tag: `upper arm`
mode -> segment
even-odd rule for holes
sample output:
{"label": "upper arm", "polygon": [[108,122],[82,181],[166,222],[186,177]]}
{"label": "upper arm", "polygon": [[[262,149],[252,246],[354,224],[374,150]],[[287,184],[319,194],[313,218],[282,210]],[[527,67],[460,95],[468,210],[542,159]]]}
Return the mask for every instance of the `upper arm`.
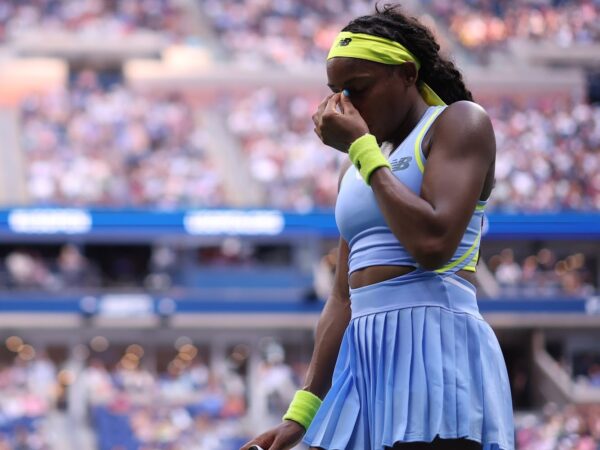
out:
{"label": "upper arm", "polygon": [[348,272],[348,267],[349,247],[346,241],[340,236],[339,242],[336,268],[333,287],[331,297],[344,301],[349,299],[350,295],[349,291]]}
{"label": "upper arm", "polygon": [[[349,251],[348,243],[340,236],[338,247],[338,250],[336,268],[334,279],[334,283],[332,295],[340,299],[349,299],[349,288],[348,275],[349,269],[348,265]],[[352,164],[350,160],[345,160],[340,169],[340,174],[338,182],[338,192],[340,188],[342,180],[346,172]]]}
{"label": "upper arm", "polygon": [[452,104],[437,119],[429,146],[429,153],[425,167],[421,192],[421,197],[430,203],[439,218],[439,223],[443,225],[443,235],[457,244],[463,235],[483,190],[486,179],[495,159],[495,138],[490,119],[482,108],[474,103],[464,101]]}

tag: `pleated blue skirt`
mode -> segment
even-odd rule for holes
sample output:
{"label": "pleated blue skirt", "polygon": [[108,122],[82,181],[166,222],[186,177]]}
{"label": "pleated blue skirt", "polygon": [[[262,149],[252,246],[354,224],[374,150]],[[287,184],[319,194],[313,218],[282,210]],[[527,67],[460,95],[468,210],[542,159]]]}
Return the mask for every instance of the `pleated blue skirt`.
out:
{"label": "pleated blue skirt", "polygon": [[330,450],[381,450],[401,442],[431,442],[438,436],[443,439],[464,438],[480,442],[485,450],[514,450],[514,432],[511,396],[505,363],[495,334],[479,313],[474,286],[458,276],[416,270],[407,275],[360,288],[351,290],[352,318],[344,335],[333,375],[332,386],[304,438],[308,445]]}

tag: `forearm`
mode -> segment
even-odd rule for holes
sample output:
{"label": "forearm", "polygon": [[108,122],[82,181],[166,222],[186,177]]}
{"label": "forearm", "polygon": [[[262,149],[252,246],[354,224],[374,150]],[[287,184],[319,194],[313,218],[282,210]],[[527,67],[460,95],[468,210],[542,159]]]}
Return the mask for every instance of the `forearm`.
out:
{"label": "forearm", "polygon": [[331,296],[328,300],[322,313],[317,326],[314,350],[307,374],[305,384],[303,389],[311,392],[321,398],[325,396],[331,385],[332,376],[343,336],[351,317],[350,306],[350,299]]}
{"label": "forearm", "polygon": [[441,265],[451,257],[458,242],[448,244],[448,228],[442,213],[426,200],[412,192],[409,188],[397,179],[390,170],[383,168],[374,172],[370,179],[371,187],[384,217],[392,232],[415,259],[426,268],[434,268]]}

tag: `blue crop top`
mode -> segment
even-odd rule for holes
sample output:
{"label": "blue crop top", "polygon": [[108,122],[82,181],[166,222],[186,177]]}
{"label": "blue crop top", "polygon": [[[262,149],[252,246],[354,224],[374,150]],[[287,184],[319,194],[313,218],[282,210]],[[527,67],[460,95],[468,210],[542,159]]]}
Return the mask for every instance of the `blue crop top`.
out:
{"label": "blue crop top", "polygon": [[[349,262],[349,273],[365,267],[379,265],[397,265],[419,267],[419,265],[394,235],[388,226],[380,210],[372,190],[362,179],[356,168],[351,166],[343,176],[335,208],[336,222],[342,236],[348,243],[350,249]],[[431,106],[425,113],[413,130],[392,154],[389,159],[394,175],[412,191],[419,196],[423,177],[425,159],[421,146],[424,135],[438,116],[447,107],[443,106]],[[486,201],[479,201],[456,252],[448,263],[435,272],[455,272],[462,269],[474,271],[478,259],[483,213]]]}

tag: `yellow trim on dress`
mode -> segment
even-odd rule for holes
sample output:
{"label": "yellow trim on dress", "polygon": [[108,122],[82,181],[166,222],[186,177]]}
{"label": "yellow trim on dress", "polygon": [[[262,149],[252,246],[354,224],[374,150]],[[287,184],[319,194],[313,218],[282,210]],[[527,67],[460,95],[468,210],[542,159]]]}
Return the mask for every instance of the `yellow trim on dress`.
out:
{"label": "yellow trim on dress", "polygon": [[427,121],[420,131],[415,141],[414,154],[417,165],[421,173],[424,173],[424,166],[423,161],[421,155],[421,144],[425,134],[431,124],[439,115],[444,109],[440,108],[432,114],[432,115]]}
{"label": "yellow trim on dress", "polygon": [[476,267],[479,257],[480,252],[478,250],[473,258],[469,264],[464,268],[461,270],[464,270],[472,272],[476,272]]}
{"label": "yellow trim on dress", "polygon": [[444,272],[453,268],[457,266],[467,259],[470,254],[472,254],[473,250],[476,248],[480,241],[481,237],[481,230],[480,230],[475,240],[469,249],[459,258],[455,261],[450,263],[439,269],[435,270],[436,273]]}
{"label": "yellow trim on dress", "polygon": [[[421,144],[425,134],[431,124],[439,115],[444,110],[441,108],[434,112],[420,131],[415,142],[414,150],[414,154],[417,165],[422,174],[424,172],[424,166],[421,154]],[[434,271],[438,273],[444,272],[453,268],[462,263],[473,251],[479,244],[481,237],[481,228],[475,240],[467,252],[455,261],[439,269]],[[479,248],[473,257],[469,262],[462,270],[476,272],[476,266],[479,256]],[[475,205],[475,211],[483,211],[488,203]]]}

